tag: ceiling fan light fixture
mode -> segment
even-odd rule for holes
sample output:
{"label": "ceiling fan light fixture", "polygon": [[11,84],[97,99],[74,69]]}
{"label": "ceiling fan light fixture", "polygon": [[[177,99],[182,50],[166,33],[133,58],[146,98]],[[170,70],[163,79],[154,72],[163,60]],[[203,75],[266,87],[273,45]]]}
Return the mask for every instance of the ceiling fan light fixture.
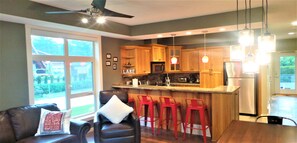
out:
{"label": "ceiling fan light fixture", "polygon": [[85,24],[89,22],[90,21],[86,18],[82,18],[81,21],[81,22]]}
{"label": "ceiling fan light fixture", "polygon": [[99,24],[104,24],[106,22],[106,18],[103,16],[99,16],[98,18],[97,16],[96,22]]}

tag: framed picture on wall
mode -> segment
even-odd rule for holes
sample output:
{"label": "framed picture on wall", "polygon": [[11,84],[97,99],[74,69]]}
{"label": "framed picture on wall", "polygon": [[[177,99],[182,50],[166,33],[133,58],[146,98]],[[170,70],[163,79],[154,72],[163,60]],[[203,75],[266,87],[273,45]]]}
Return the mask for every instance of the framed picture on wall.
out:
{"label": "framed picture on wall", "polygon": [[113,57],[113,62],[117,62],[118,61],[118,57]]}
{"label": "framed picture on wall", "polygon": [[107,53],[106,55],[106,59],[111,59],[112,56],[111,53]]}
{"label": "framed picture on wall", "polygon": [[106,61],[106,66],[111,66],[111,62],[110,61]]}
{"label": "framed picture on wall", "polygon": [[117,64],[115,63],[113,63],[113,67],[112,65],[113,70],[117,70]]}

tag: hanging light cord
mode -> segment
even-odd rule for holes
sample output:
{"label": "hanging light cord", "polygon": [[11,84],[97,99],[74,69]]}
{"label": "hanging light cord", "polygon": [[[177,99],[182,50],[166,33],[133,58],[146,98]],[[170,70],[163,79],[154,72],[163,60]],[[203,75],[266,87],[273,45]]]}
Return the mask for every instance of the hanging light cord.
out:
{"label": "hanging light cord", "polygon": [[266,29],[266,33],[268,33],[268,0],[266,0],[266,7],[265,18],[266,24],[265,25]]}
{"label": "hanging light cord", "polygon": [[206,56],[206,32],[204,32],[204,56]]}
{"label": "hanging light cord", "polygon": [[263,35],[264,27],[264,19],[265,15],[264,4],[264,0],[262,0],[262,22],[261,35]]}
{"label": "hanging light cord", "polygon": [[247,0],[245,0],[245,29],[247,29]]}
{"label": "hanging light cord", "polygon": [[251,31],[251,12],[252,14],[251,9],[251,0],[249,0],[249,28]]}
{"label": "hanging light cord", "polygon": [[[249,26],[250,34],[252,30],[251,25],[251,12],[252,14],[251,9],[251,0],[249,0]],[[251,53],[251,51],[252,47],[251,43],[249,47],[251,47],[249,49]]]}
{"label": "hanging light cord", "polygon": [[[239,16],[238,11],[239,7],[238,9],[239,3],[238,5],[238,0],[236,0],[236,10],[237,14],[236,12],[237,16],[237,32],[238,30],[238,24],[239,24],[238,20]],[[264,0],[262,0],[262,1],[263,1]]]}
{"label": "hanging light cord", "polygon": [[174,36],[175,38],[175,34],[172,34],[173,40],[173,57],[175,57],[175,45],[174,42],[175,44]]}

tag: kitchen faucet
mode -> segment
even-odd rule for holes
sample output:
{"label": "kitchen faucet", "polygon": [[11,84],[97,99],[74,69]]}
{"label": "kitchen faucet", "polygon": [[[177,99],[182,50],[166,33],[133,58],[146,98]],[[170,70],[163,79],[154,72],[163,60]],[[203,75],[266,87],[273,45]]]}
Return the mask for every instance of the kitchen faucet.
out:
{"label": "kitchen faucet", "polygon": [[168,74],[167,72],[167,77],[165,78],[165,82],[166,86],[170,86],[170,79],[168,75]]}

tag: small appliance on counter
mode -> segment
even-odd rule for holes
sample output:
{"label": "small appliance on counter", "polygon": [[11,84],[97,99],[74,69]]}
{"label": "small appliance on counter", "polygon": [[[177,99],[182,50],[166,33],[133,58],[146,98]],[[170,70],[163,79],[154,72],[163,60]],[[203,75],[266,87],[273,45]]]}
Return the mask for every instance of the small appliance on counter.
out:
{"label": "small appliance on counter", "polygon": [[180,77],[176,80],[180,83],[187,83],[188,81],[189,80],[185,77]]}

